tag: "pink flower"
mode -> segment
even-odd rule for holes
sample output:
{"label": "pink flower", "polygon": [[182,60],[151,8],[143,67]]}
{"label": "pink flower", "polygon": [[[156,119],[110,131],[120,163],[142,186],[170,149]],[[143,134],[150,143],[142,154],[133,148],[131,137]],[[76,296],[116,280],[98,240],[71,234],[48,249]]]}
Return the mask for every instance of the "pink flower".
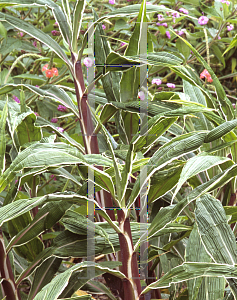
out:
{"label": "pink flower", "polygon": [[55,127],[57,128],[59,132],[63,133],[64,131],[65,130],[61,127]]}
{"label": "pink flower", "polygon": [[62,105],[60,105],[57,107],[58,111],[64,112],[67,112],[67,107]]}
{"label": "pink flower", "polygon": [[39,116],[38,112],[34,112],[35,115],[38,116]]}
{"label": "pink flower", "polygon": [[33,44],[33,46],[37,47],[37,41],[34,41]]}
{"label": "pink flower", "polygon": [[39,88],[38,84],[37,86],[36,84],[35,87]]}
{"label": "pink flower", "polygon": [[221,2],[227,4],[228,7],[230,5],[230,1],[222,0],[221,1]]}
{"label": "pink flower", "polygon": [[51,179],[52,177],[55,182],[57,180],[55,175],[51,174],[50,177]]}
{"label": "pink flower", "polygon": [[162,82],[160,79],[156,79],[156,78],[152,80],[152,84],[160,85]]}
{"label": "pink flower", "polygon": [[166,35],[168,39],[169,38],[170,40],[171,36],[171,35],[169,31],[166,31]]}
{"label": "pink flower", "polygon": [[53,123],[57,123],[58,121],[58,119],[56,118],[52,118],[51,121]]}
{"label": "pink flower", "polygon": [[219,35],[218,37],[219,41],[221,38]]}
{"label": "pink flower", "polygon": [[175,84],[171,83],[167,83],[167,86],[170,88],[175,88]]}
{"label": "pink flower", "polygon": [[168,27],[167,23],[161,23],[161,26],[163,26],[167,28]]}
{"label": "pink flower", "polygon": [[157,17],[159,21],[165,20],[164,19],[163,15],[159,14],[158,13]]}
{"label": "pink flower", "polygon": [[183,8],[181,8],[178,10],[182,13],[187,14],[189,13],[187,9]]}
{"label": "pink flower", "polygon": [[23,32],[19,32],[18,35],[20,35],[22,38],[24,33]]}
{"label": "pink flower", "polygon": [[51,31],[51,32],[53,36],[59,36],[60,35],[60,31],[54,30]]}
{"label": "pink flower", "polygon": [[115,4],[115,0],[109,0],[109,3],[113,5]]}
{"label": "pink flower", "polygon": [[205,16],[201,16],[198,20],[198,23],[201,25],[206,25],[208,23],[209,19]]}
{"label": "pink flower", "polygon": [[231,23],[231,25],[227,26],[227,30],[230,31],[234,29],[234,27]]}
{"label": "pink flower", "polygon": [[200,79],[204,78],[208,79],[206,80],[211,83],[212,81],[213,83],[213,79],[212,79],[210,74],[209,73],[205,68],[202,73],[200,75]]}
{"label": "pink flower", "polygon": [[56,22],[53,24],[56,26],[58,26],[58,23]]}
{"label": "pink flower", "polygon": [[187,30],[183,29],[180,29],[182,30],[178,31],[178,35],[182,36],[185,32]]}
{"label": "pink flower", "polygon": [[20,102],[19,98],[14,95],[13,96],[13,100],[18,103],[20,103]]}
{"label": "pink flower", "polygon": [[175,19],[176,18],[180,17],[180,14],[177,12],[173,12],[172,15]]}
{"label": "pink flower", "polygon": [[141,91],[138,93],[138,97],[142,100],[145,100],[145,95],[143,91]]}
{"label": "pink flower", "polygon": [[123,46],[127,44],[125,42],[121,42],[120,46],[122,47]]}
{"label": "pink flower", "polygon": [[106,28],[106,27],[103,23],[102,26],[103,30],[107,29]]}
{"label": "pink flower", "polygon": [[235,109],[236,108],[236,104],[234,103],[232,103],[233,108]]}
{"label": "pink flower", "polygon": [[87,67],[89,67],[93,66],[93,62],[91,58],[87,57],[86,57],[83,62]]}

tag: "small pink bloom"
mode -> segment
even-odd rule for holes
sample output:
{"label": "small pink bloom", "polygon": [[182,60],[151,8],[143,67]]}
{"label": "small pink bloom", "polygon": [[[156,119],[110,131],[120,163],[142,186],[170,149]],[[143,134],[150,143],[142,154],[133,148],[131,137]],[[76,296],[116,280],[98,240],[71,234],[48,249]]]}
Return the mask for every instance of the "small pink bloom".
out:
{"label": "small pink bloom", "polygon": [[180,17],[180,14],[177,12],[173,12],[172,15],[175,19],[176,18]]}
{"label": "small pink bloom", "polygon": [[56,26],[58,26],[58,23],[56,22],[53,24]]}
{"label": "small pink bloom", "polygon": [[145,95],[143,91],[141,91],[138,93],[138,97],[142,100],[145,100]]}
{"label": "small pink bloom", "polygon": [[51,173],[50,178],[54,178],[53,179],[55,182],[57,180],[55,175],[53,173],[52,175]]}
{"label": "small pink bloom", "polygon": [[171,35],[169,31],[166,31],[166,35],[168,39],[169,38],[170,40],[171,36]]}
{"label": "small pink bloom", "polygon": [[23,32],[19,32],[18,35],[21,35],[19,36],[23,37]]}
{"label": "small pink bloom", "polygon": [[83,63],[88,67],[89,67],[93,66],[93,62],[91,58],[87,57],[83,60]]}
{"label": "small pink bloom", "polygon": [[20,103],[20,102],[19,98],[14,95],[13,96],[13,100],[18,103]]}
{"label": "small pink bloom", "polygon": [[35,115],[38,116],[39,116],[38,112],[34,112]]}
{"label": "small pink bloom", "polygon": [[109,0],[109,3],[113,5],[115,4],[115,0]]}
{"label": "small pink bloom", "polygon": [[175,88],[175,84],[171,83],[167,83],[167,86],[170,88]]}
{"label": "small pink bloom", "polygon": [[221,38],[219,35],[218,37],[219,41]]}
{"label": "small pink bloom", "polygon": [[224,2],[227,4],[228,7],[230,5],[230,1],[228,1]]}
{"label": "small pink bloom", "polygon": [[57,123],[58,121],[58,119],[56,118],[52,118],[51,121],[53,123]]}
{"label": "small pink bloom", "polygon": [[162,14],[158,14],[157,17],[159,21],[165,20],[164,19],[164,18]]}
{"label": "small pink bloom", "polygon": [[163,26],[167,28],[168,27],[167,23],[161,23],[161,26]]}
{"label": "small pink bloom", "polygon": [[102,26],[103,30],[107,29],[106,28],[106,27],[103,23]]}
{"label": "small pink bloom", "polygon": [[66,112],[67,112],[67,107],[62,105],[58,105],[57,109],[59,110],[57,111]]}
{"label": "small pink bloom", "polygon": [[39,88],[38,84],[37,86],[36,84],[35,87]]}
{"label": "small pink bloom", "polygon": [[33,46],[37,47],[37,41],[34,41],[33,44]]}
{"label": "small pink bloom", "polygon": [[235,109],[236,108],[236,104],[234,103],[232,103],[233,108]]}
{"label": "small pink bloom", "polygon": [[162,82],[160,79],[153,79],[152,82],[152,84],[160,85]]}
{"label": "small pink bloom", "polygon": [[208,23],[209,19],[205,16],[201,16],[198,20],[198,23],[201,25],[206,25]]}
{"label": "small pink bloom", "polygon": [[189,13],[187,9],[183,8],[181,8],[178,10],[182,13],[187,14]]}
{"label": "small pink bloom", "polygon": [[123,46],[127,44],[125,42],[121,42],[120,46],[122,47]]}
{"label": "small pink bloom", "polygon": [[231,23],[231,25],[227,26],[227,30],[230,31],[234,29],[234,27]]}
{"label": "small pink bloom", "polygon": [[65,130],[61,127],[56,127],[59,131],[59,132],[63,133],[64,131]]}

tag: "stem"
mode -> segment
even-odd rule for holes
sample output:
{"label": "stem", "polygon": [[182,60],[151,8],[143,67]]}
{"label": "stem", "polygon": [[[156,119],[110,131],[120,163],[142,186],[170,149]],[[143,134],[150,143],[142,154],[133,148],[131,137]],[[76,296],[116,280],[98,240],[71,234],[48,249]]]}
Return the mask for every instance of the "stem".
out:
{"label": "stem", "polygon": [[126,216],[126,212],[122,209],[116,211],[118,216],[119,227],[122,232],[123,233],[119,233],[120,249],[122,264],[121,270],[127,278],[123,282],[123,287],[125,292],[124,295],[124,300],[134,300],[138,299],[143,300],[145,299],[143,294],[139,299],[139,297],[142,291],[139,275],[137,259],[136,251],[135,253],[132,238],[130,224],[129,216]]}
{"label": "stem", "polygon": [[5,245],[3,237],[1,227],[0,229],[0,276],[3,280],[1,284],[3,296],[4,297],[5,295],[7,300],[21,300],[20,295],[15,282],[14,278],[14,274],[13,274],[10,262],[9,257],[6,253]]}

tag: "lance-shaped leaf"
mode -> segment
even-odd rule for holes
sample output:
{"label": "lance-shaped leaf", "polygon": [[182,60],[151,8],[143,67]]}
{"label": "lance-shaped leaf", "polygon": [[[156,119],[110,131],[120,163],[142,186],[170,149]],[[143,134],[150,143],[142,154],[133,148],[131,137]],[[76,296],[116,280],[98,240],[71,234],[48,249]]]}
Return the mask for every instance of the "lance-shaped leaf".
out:
{"label": "lance-shaped leaf", "polygon": [[[199,278],[189,280],[187,283],[188,285],[188,292],[190,300],[206,300],[210,299],[213,300],[218,299],[222,299],[224,295],[225,283],[225,278],[197,277]],[[186,249],[185,261],[190,262],[210,262],[212,261],[210,257],[207,253],[201,241],[197,228],[196,223],[195,223],[194,227],[189,237]]]}
{"label": "lance-shaped leaf", "polygon": [[207,132],[200,132],[196,133],[191,133],[185,134],[173,139],[157,150],[149,161],[147,165],[148,167],[146,180],[141,182],[140,175],[138,177],[135,183],[127,205],[128,207],[134,202],[144,185],[151,176],[157,171],[165,167],[169,163],[178,158],[197,149],[202,145],[207,134]]}
{"label": "lance-shaped leaf", "polygon": [[71,65],[70,61],[69,61],[67,56],[63,50],[56,41],[39,29],[28,23],[18,18],[12,16],[8,14],[5,14],[1,12],[0,15],[0,21],[4,21],[13,26],[19,30],[24,32],[28,34],[34,38],[38,40],[47,46],[57,55],[70,67]]}
{"label": "lance-shaped leaf", "polygon": [[77,53],[77,43],[79,36],[80,31],[82,22],[82,19],[84,11],[86,5],[86,1],[77,0],[74,7],[73,14],[72,34],[72,51],[75,53]]}
{"label": "lance-shaped leaf", "polygon": [[190,178],[212,167],[223,163],[231,159],[224,157],[210,155],[205,152],[202,152],[202,153],[193,157],[189,159],[182,170],[177,186],[173,195],[173,199],[177,193],[184,183]]}
{"label": "lance-shaped leaf", "polygon": [[235,237],[230,227],[227,222],[226,215],[223,207],[220,201],[219,201],[210,195],[206,194],[201,197],[196,202],[196,208],[195,212],[198,229],[202,241],[204,245],[206,250],[210,256],[214,261],[219,263],[234,264],[236,263],[237,255],[237,251]]}
{"label": "lance-shaped leaf", "polygon": [[37,293],[47,284],[53,279],[61,264],[62,259],[56,257],[52,257],[45,261],[44,261],[36,271],[34,275],[34,278],[27,300],[33,300]]}
{"label": "lance-shaped leaf", "polygon": [[[228,225],[224,209],[220,201],[208,194],[207,194],[199,198],[196,203],[196,208],[195,212],[198,229],[202,242],[207,252],[211,256],[212,260],[218,263],[223,263],[235,265],[237,258],[237,251],[235,237],[229,225]],[[231,289],[235,297],[237,296],[237,280],[231,277],[228,281]]]}
{"label": "lance-shaped leaf", "polygon": [[26,227],[22,230],[14,237],[12,239],[9,243],[6,248],[7,252],[12,248],[10,247],[22,245],[28,242],[40,234],[44,231],[50,229],[53,225],[59,221],[64,214],[67,209],[72,205],[66,202],[60,201],[58,202],[50,202],[45,204],[39,211],[36,215],[32,222]]}
{"label": "lance-shaped leaf", "polygon": [[7,84],[0,86],[0,95],[8,93],[17,88],[23,87],[28,89],[37,95],[42,97],[44,98],[48,98],[54,100],[55,100],[70,109],[75,115],[75,116],[79,117],[78,110],[77,106],[76,106],[72,100],[65,91],[64,89],[59,86],[51,85],[46,85],[40,88],[27,84]]}
{"label": "lance-shaped leaf", "polygon": [[233,120],[231,121],[227,121],[220,125],[215,128],[209,132],[205,139],[205,143],[211,142],[225,135],[235,128],[237,125],[237,120]]}
{"label": "lance-shaped leaf", "polygon": [[227,48],[223,54],[224,55],[231,49],[237,45],[237,35],[235,35],[235,36],[232,40],[230,44]]}
{"label": "lance-shaped leaf", "polygon": [[45,297],[52,300],[56,300],[58,297],[62,292],[67,285],[69,280],[72,275],[73,272],[85,269],[85,268],[89,269],[92,268],[104,270],[104,271],[114,275],[122,279],[126,277],[120,272],[115,270],[111,269],[102,265],[91,262],[82,262],[82,263],[74,265],[66,271],[58,275],[38,293],[34,299],[35,300],[40,300],[45,298]]}
{"label": "lance-shaped leaf", "polygon": [[5,168],[5,155],[6,145],[5,130],[6,122],[8,111],[8,101],[6,101],[4,108],[1,114],[0,127],[0,175],[1,175]]}
{"label": "lance-shaped leaf", "polygon": [[203,184],[194,189],[189,195],[175,205],[169,206],[161,209],[155,217],[150,226],[148,234],[150,238],[151,237],[162,229],[166,227],[169,223],[173,222],[187,205],[201,196],[208,192],[220,187],[228,182],[237,175],[237,163],[222,172]]}
{"label": "lance-shaped leaf", "polygon": [[[140,84],[145,78],[140,78],[142,75],[141,71],[139,76],[139,68],[133,68],[123,73],[120,83],[120,96],[121,102],[125,102],[133,100],[137,98],[138,89]],[[135,27],[129,41],[128,47],[127,47],[124,56],[138,55],[141,50],[140,43],[141,39],[144,38],[144,31],[148,32],[147,31],[146,22],[146,6],[145,1],[143,1],[139,12],[137,20],[135,24]]]}
{"label": "lance-shaped leaf", "polygon": [[157,116],[155,116],[148,121],[148,129],[145,135],[141,135],[138,133],[133,137],[131,143],[133,143],[135,152],[137,152],[142,151],[143,153],[148,151],[150,148],[164,132],[168,130],[168,128],[177,120],[177,116],[176,118],[169,118]]}
{"label": "lance-shaped leaf", "polygon": [[233,265],[213,263],[186,262],[179,266],[174,268],[163,276],[157,281],[151,284],[145,288],[141,293],[144,294],[153,289],[168,287],[173,283],[177,283],[204,276],[207,277],[216,277],[233,278],[237,279],[237,273],[236,269]]}
{"label": "lance-shaped leaf", "polygon": [[134,66],[139,66],[143,63],[145,63],[152,66],[161,66],[170,67],[181,66],[182,60],[173,54],[167,53],[168,52],[148,53],[146,59],[148,60],[143,60],[143,58],[138,55],[123,56],[117,53],[113,52],[111,52],[108,56],[106,60],[106,71],[126,71],[125,74],[130,71],[126,70]]}

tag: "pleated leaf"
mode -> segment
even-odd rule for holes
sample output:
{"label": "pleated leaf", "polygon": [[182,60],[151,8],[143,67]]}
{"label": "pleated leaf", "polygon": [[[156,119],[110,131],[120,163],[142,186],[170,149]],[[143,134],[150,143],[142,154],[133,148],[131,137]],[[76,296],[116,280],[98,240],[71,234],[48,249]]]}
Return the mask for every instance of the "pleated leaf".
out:
{"label": "pleated leaf", "polygon": [[220,201],[219,201],[210,195],[206,194],[199,198],[196,202],[196,208],[195,212],[198,229],[201,239],[208,253],[213,260],[218,263],[235,264],[237,257],[237,251],[235,237],[230,227],[227,222],[225,211]]}
{"label": "pleated leaf", "polygon": [[210,155],[205,152],[202,152],[202,153],[193,157],[189,159],[183,168],[176,188],[173,197],[174,198],[177,193],[184,183],[190,178],[210,168],[223,163],[230,160],[229,158]]}
{"label": "pleated leaf", "polygon": [[151,284],[145,288],[142,292],[142,294],[145,294],[151,290],[160,288],[169,287],[173,283],[178,283],[192,279],[205,276],[206,277],[217,277],[232,278],[237,279],[237,272],[236,268],[232,265],[214,263],[186,262],[179,266],[174,268],[163,276],[157,281]]}
{"label": "pleated leaf", "polygon": [[[211,300],[222,299],[224,295],[225,283],[225,279],[223,278],[199,277],[195,279],[192,279],[187,282],[188,288],[189,300]],[[198,232],[196,223],[189,237],[186,249],[185,261],[190,262],[210,262],[212,261],[210,257],[207,253],[202,243]]]}
{"label": "pleated leaf", "polygon": [[34,299],[35,300],[40,300],[45,299],[56,300],[58,297],[62,292],[67,285],[69,280],[72,275],[73,272],[85,269],[85,268],[90,269],[88,268],[100,269],[112,274],[122,279],[126,277],[120,272],[115,270],[112,270],[102,265],[91,262],[83,262],[73,266],[66,271],[58,275],[38,293]]}
{"label": "pleated leaf", "polygon": [[4,108],[1,114],[0,127],[0,175],[2,174],[5,169],[5,158],[6,144],[5,131],[6,121],[8,113],[8,102],[6,101]]}

